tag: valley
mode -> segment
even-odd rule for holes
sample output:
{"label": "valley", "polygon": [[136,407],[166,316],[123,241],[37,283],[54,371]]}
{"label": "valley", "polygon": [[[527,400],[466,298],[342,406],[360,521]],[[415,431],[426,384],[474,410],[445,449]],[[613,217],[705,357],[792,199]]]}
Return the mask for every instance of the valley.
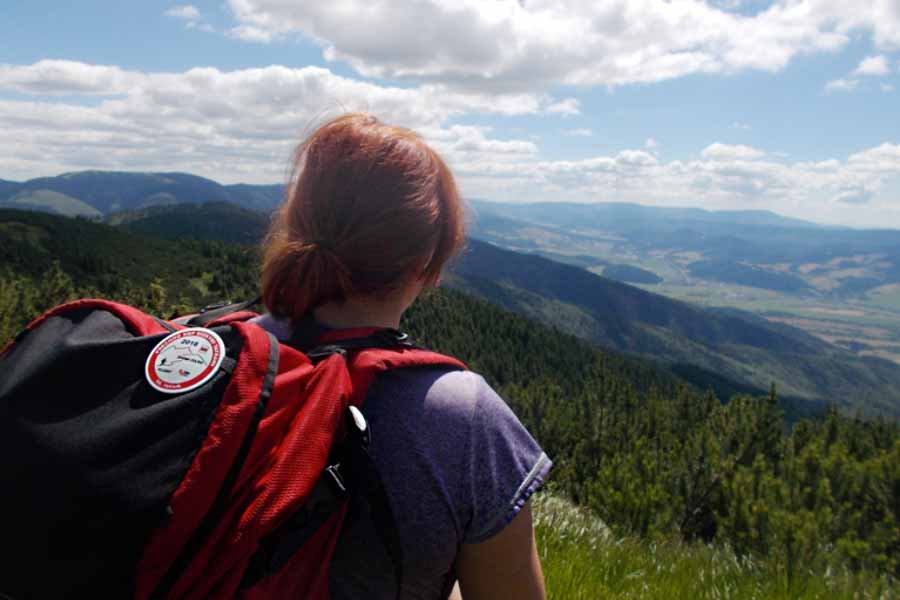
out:
{"label": "valley", "polygon": [[[763,211],[720,212],[611,203],[590,205],[559,203],[507,204],[471,200],[470,245],[446,279],[447,284],[606,348],[649,360],[726,400],[736,393],[765,394],[774,382],[790,419],[820,413],[827,403],[871,415],[900,415],[900,232],[825,227]],[[59,220],[12,219],[0,224],[1,255],[8,267],[39,275],[56,254],[64,257],[62,268],[87,278],[102,292],[136,264],[196,245],[196,240],[252,246],[259,242],[282,195],[280,186],[228,185],[183,173],[134,173],[87,171],[6,184],[0,191],[0,207],[67,215],[75,200],[92,210],[79,213],[77,228],[62,227]],[[231,290],[221,272],[194,268],[177,294],[181,306],[223,299],[218,296]],[[155,275],[164,289],[185,275],[165,264]],[[136,250],[115,230],[148,238]],[[73,242],[54,233],[78,228],[65,236],[95,236],[96,242]],[[245,289],[250,293],[252,264],[241,259]],[[155,280],[145,272],[127,279],[149,285]],[[104,221],[115,228],[89,229],[89,221]],[[171,239],[175,245],[159,245],[158,238]],[[105,253],[103,243],[122,250]],[[203,251],[226,257],[224,249]]]}
{"label": "valley", "polygon": [[773,321],[787,324],[804,330],[827,342],[851,349],[861,356],[876,356],[900,364],[900,308],[891,306],[892,295],[874,290],[861,298],[835,299],[798,298],[791,295],[741,286],[721,284],[717,285],[699,279],[680,285],[665,283],[657,286],[635,285],[669,297],[709,307],[729,307],[749,311]]}
{"label": "valley", "polygon": [[[554,212],[541,205],[514,206],[475,201],[477,236],[509,249],[538,254],[678,300],[710,308],[734,308],[801,329],[829,343],[848,349],[860,356],[877,357],[900,364],[900,232],[827,228],[775,217],[766,224],[746,223],[740,212],[724,222],[709,222],[717,213],[682,215],[668,218],[664,210],[638,209],[642,219],[633,219],[634,205],[606,205],[606,210],[562,203]],[[583,225],[589,219],[594,221],[590,228]]]}

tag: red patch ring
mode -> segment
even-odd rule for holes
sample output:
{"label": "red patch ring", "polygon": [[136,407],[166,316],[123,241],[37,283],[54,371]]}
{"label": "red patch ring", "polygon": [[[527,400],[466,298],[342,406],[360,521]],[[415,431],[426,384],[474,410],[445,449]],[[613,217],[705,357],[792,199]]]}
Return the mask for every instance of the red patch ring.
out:
{"label": "red patch ring", "polygon": [[[220,336],[211,330],[203,328],[189,328],[172,333],[161,340],[150,353],[145,364],[145,376],[149,384],[158,391],[170,394],[178,394],[193,390],[209,381],[218,372],[225,355],[225,345]],[[199,353],[200,344],[209,348],[207,352]],[[189,373],[187,380],[179,371]],[[170,370],[165,369],[170,365],[178,368]]]}

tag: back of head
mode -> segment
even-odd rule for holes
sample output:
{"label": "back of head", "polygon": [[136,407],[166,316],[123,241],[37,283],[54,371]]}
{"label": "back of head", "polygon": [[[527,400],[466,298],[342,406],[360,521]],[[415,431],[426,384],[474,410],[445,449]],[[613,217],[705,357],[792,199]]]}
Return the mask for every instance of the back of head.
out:
{"label": "back of head", "polygon": [[298,147],[286,198],[274,220],[265,243],[262,276],[262,298],[271,314],[296,321],[316,306],[345,299],[350,295],[388,292],[419,277],[427,284],[435,284],[446,261],[462,247],[464,232],[464,211],[452,174],[441,158],[416,134],[403,128],[386,125],[367,114],[351,113],[325,123]]}

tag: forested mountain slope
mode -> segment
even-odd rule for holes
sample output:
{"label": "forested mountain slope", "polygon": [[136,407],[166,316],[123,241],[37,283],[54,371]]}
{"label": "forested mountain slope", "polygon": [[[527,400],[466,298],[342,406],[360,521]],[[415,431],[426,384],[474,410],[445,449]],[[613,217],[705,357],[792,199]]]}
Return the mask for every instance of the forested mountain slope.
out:
{"label": "forested mountain slope", "polygon": [[[832,584],[833,575],[825,575],[825,564],[839,564],[852,552],[857,568],[883,560],[874,571],[900,576],[900,514],[900,428],[895,422],[850,420],[831,410],[819,421],[801,420],[786,438],[774,391],[765,399],[738,396],[725,404],[640,361],[600,351],[588,344],[505,311],[495,305],[445,289],[412,306],[403,324],[418,342],[459,357],[496,387],[556,462],[552,486],[599,514],[615,533],[662,540],[674,532],[686,540],[726,541],[740,555],[754,555],[770,573],[764,590],[792,580],[815,581],[817,587]],[[861,527],[877,514],[878,539],[870,528],[861,547],[852,550],[854,535],[845,526]]]}
{"label": "forested mountain slope", "polygon": [[[420,343],[457,355],[494,385],[556,462],[550,486],[603,518],[616,535],[635,536],[643,540],[702,539],[747,557],[750,575],[785,581],[791,587],[829,580],[849,568],[848,585],[857,592],[884,589],[888,576],[898,576],[900,549],[897,508],[900,485],[900,430],[894,422],[853,420],[831,411],[820,421],[801,421],[787,438],[775,393],[767,398],[736,397],[726,404],[648,363],[600,350],[586,341],[513,314],[493,304],[451,289],[429,294],[408,311],[403,324]],[[99,295],[136,304],[159,315],[186,312],[223,297],[247,297],[256,286],[257,256],[252,248],[204,240],[152,238],[100,224],[20,211],[0,212],[0,342],[43,309],[76,296]]]}
{"label": "forested mountain slope", "polygon": [[561,202],[529,202],[505,203],[476,199],[470,202],[479,213],[493,213],[534,222],[574,228],[583,228],[587,226],[608,227],[620,231],[658,231],[667,230],[671,231],[689,227],[728,225],[732,227],[798,227],[814,229],[829,229],[808,221],[787,217],[766,210],[712,211],[699,208],[647,206],[622,202],[597,202],[583,203]]}
{"label": "forested mountain slope", "polygon": [[135,233],[169,239],[188,238],[204,240],[215,240],[250,245],[259,243],[266,231],[269,221],[267,214],[259,211],[247,209],[230,203],[208,203],[204,204],[182,204],[152,207],[119,213],[115,213],[106,218],[106,222]]}
{"label": "forested mountain slope", "polygon": [[37,212],[0,209],[0,296],[5,308],[5,323],[0,321],[0,333],[8,335],[24,324],[23,320],[39,306],[48,306],[45,297],[57,297],[76,290],[82,295],[97,295],[118,297],[137,304],[151,304],[162,314],[164,306],[175,305],[180,311],[230,298],[250,298],[258,292],[258,257],[255,247],[192,239],[168,240],[153,236],[146,236],[86,220],[65,218]]}
{"label": "forested mountain slope", "polygon": [[502,306],[610,348],[660,360],[702,380],[703,373],[683,367],[687,364],[764,391],[774,381],[785,394],[815,400],[831,399],[844,406],[896,415],[900,414],[900,366],[881,359],[857,356],[791,327],[774,324],[738,311],[716,311],[699,308],[595,275],[583,269],[535,256],[512,252],[474,239],[454,266],[450,284],[486,298]]}
{"label": "forested mountain slope", "polygon": [[[830,401],[849,409],[861,408],[868,413],[900,414],[900,367],[879,359],[862,358],[789,327],[768,322],[737,311],[726,312],[702,309],[594,275],[586,270],[534,256],[515,253],[472,239],[447,280],[448,284],[486,298],[502,306],[609,348],[654,359],[701,387],[712,386],[723,397],[737,391],[764,392],[774,380],[793,414],[811,414]],[[226,203],[161,206],[112,215],[108,220],[119,225],[114,229],[79,220],[60,219],[38,213],[0,212],[0,265],[38,275],[57,257],[66,271],[96,288],[118,291],[117,282],[130,281],[146,286],[156,277],[169,290],[171,282],[186,276],[190,284],[179,290],[177,299],[184,305],[241,297],[227,284],[235,270],[244,270],[242,280],[251,281],[249,258],[233,259],[234,250],[204,248],[204,252],[230,257],[190,262],[184,258],[184,247],[206,240],[255,244],[264,234],[270,217]],[[146,237],[140,244],[133,244],[125,231]],[[253,295],[252,282],[245,284],[246,295]],[[141,264],[159,264],[153,269],[135,268]]]}

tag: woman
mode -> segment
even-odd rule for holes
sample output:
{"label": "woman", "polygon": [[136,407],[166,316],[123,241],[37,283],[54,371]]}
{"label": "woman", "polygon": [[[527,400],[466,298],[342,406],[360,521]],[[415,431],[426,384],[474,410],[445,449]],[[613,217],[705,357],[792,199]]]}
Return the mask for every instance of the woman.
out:
{"label": "woman", "polygon": [[[437,284],[443,265],[463,246],[464,209],[450,171],[435,151],[410,130],[386,125],[365,114],[348,114],[322,125],[298,148],[288,197],[272,225],[266,243],[262,274],[263,299],[270,313],[256,321],[278,337],[303,348],[325,330],[375,326],[398,328],[402,314],[423,290]],[[478,374],[434,368],[390,371],[380,377],[369,390],[364,408],[372,430],[375,462],[397,519],[403,554],[402,598],[429,599],[447,598],[457,579],[464,600],[496,598],[537,599],[544,597],[542,575],[535,545],[528,499],[550,471],[550,461],[505,404]],[[333,598],[396,598],[394,569],[375,531],[366,497],[356,498],[331,564],[330,585]]]}

